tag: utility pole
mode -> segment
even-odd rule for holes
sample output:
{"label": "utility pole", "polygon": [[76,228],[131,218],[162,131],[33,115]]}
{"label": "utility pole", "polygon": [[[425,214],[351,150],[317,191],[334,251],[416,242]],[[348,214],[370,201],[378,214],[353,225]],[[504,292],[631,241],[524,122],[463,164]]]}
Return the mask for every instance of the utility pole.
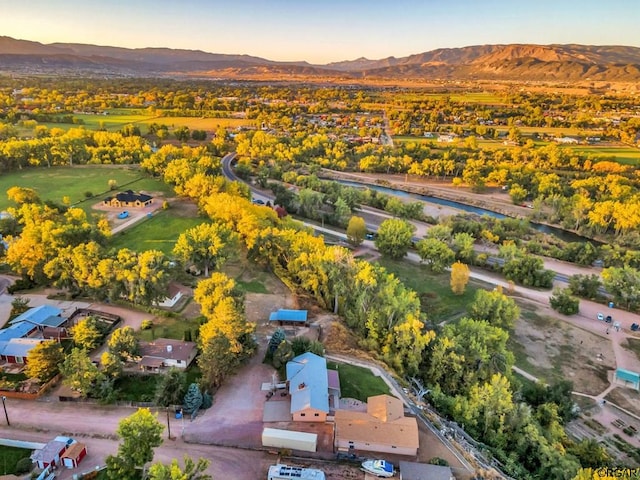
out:
{"label": "utility pole", "polygon": [[168,437],[171,441],[172,438],[171,436],[170,423],[169,408],[167,405],[166,411],[167,423],[168,433]]}
{"label": "utility pole", "polygon": [[10,426],[10,423],[6,407],[6,402],[5,404],[6,398],[7,397],[3,395],[1,398],[2,398],[2,402],[4,410],[6,421],[8,426]]}

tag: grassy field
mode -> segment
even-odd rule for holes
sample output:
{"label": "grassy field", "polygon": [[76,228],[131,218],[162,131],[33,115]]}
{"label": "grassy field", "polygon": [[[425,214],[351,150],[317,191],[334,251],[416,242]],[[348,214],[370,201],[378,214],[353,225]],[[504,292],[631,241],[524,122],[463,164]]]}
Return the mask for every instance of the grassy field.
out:
{"label": "grassy field", "polygon": [[[0,176],[0,191],[5,192],[13,186],[33,188],[40,195],[41,199],[62,203],[63,197],[69,196],[71,204],[90,212],[91,206],[103,197],[114,194],[109,189],[108,180],[115,180],[120,189],[131,189],[135,191],[161,191],[165,193],[171,192],[171,187],[158,180],[146,176],[137,169],[129,167],[83,166],[71,167],[35,168],[11,172]],[[0,195],[0,211],[12,205],[5,195]],[[90,192],[94,195],[102,194],[101,197],[89,199],[85,197],[85,192]]]}
{"label": "grassy field", "polygon": [[32,451],[27,449],[4,446],[0,446],[0,474],[4,475],[13,474],[15,473],[16,465],[19,460],[23,458],[29,458]]}
{"label": "grassy field", "polygon": [[109,246],[118,249],[127,248],[136,251],[143,251],[152,249],[161,251],[169,256],[180,234],[186,230],[206,221],[206,219],[195,217],[186,217],[180,216],[178,212],[169,209],[159,211],[152,216],[117,234],[110,239]]}
{"label": "grassy field", "polygon": [[116,380],[114,387],[116,391],[116,401],[137,401],[148,402],[153,401],[158,383],[162,376],[156,374],[142,375],[134,374],[132,375],[124,375]]}
{"label": "grassy field", "polygon": [[140,330],[137,334],[139,341],[152,341],[157,338],[168,338],[182,341],[186,331],[190,330],[192,334],[192,338],[195,338],[195,335],[200,326],[199,320],[194,319],[159,317],[154,322],[152,328],[145,330]]}
{"label": "grassy field", "polygon": [[373,396],[383,394],[390,394],[389,389],[385,382],[380,377],[374,376],[370,370],[365,368],[347,364],[328,362],[328,369],[337,370],[339,374],[342,398],[353,398],[365,402],[369,396]]}
{"label": "grassy field", "polygon": [[429,321],[438,323],[451,317],[460,315],[466,311],[465,305],[472,301],[476,291],[482,285],[470,281],[464,294],[460,296],[453,294],[450,287],[450,273],[435,274],[429,271],[426,266],[414,264],[409,262],[397,261],[381,258],[379,263],[401,280],[407,287],[417,292],[421,302],[421,309],[426,314]]}
{"label": "grassy field", "polygon": [[213,131],[221,127],[233,127],[255,125],[255,121],[247,119],[237,118],[213,118],[191,117],[167,117],[155,115],[151,115],[145,111],[138,111],[134,110],[129,112],[123,111],[116,111],[108,115],[90,114],[77,114],[73,117],[82,121],[82,125],[72,124],[43,124],[51,128],[57,127],[66,130],[74,127],[83,126],[89,130],[96,130],[103,128],[109,131],[119,131],[124,125],[131,124],[135,125],[140,128],[142,135],[146,134],[148,125],[155,123],[159,125],[165,125],[173,129],[184,125],[190,129]]}
{"label": "grassy field", "polygon": [[594,145],[592,146],[572,146],[568,147],[577,152],[583,154],[588,154],[596,156],[610,157],[614,157],[618,162],[629,165],[640,165],[640,148],[628,146],[600,146]]}

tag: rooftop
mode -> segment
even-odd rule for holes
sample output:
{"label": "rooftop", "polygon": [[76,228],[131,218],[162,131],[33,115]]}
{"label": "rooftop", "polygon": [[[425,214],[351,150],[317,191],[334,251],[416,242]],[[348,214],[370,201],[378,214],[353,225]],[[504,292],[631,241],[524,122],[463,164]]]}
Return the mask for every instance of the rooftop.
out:
{"label": "rooftop", "polygon": [[[43,325],[45,321],[48,321],[49,317],[60,317],[62,310],[56,307],[48,305],[42,305],[30,309],[10,321],[9,324],[16,324],[25,321],[27,321],[34,324]],[[59,326],[52,323],[48,323],[49,326]],[[65,319],[61,319],[63,323]]]}
{"label": "rooftop", "polygon": [[328,384],[326,361],[323,357],[307,352],[292,359],[286,366],[287,379],[289,382],[289,392],[291,396],[291,414],[309,408],[311,408],[329,413]]}
{"label": "rooftop", "polygon": [[141,357],[153,357],[162,359],[166,359],[186,361],[191,360],[195,350],[196,350],[196,343],[163,338],[158,338],[151,342],[140,342],[139,349]]}

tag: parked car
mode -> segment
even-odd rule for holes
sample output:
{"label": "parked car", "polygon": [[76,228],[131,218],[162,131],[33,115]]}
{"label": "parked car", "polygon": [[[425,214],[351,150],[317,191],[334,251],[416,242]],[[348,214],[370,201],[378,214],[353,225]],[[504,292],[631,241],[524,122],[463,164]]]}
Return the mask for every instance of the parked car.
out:
{"label": "parked car", "polygon": [[611,315],[607,315],[605,319],[606,323],[612,323],[613,319],[612,321],[612,317]]}
{"label": "parked car", "polygon": [[377,235],[376,234],[371,232],[367,232],[365,235],[365,238],[368,240],[373,240],[375,239]]}
{"label": "parked car", "polygon": [[253,203],[257,205],[265,205],[265,202],[263,200],[259,199],[253,199],[252,202]]}
{"label": "parked car", "polygon": [[118,217],[120,219],[124,219],[129,217],[129,213],[128,211],[124,211],[120,213],[119,212]]}
{"label": "parked car", "polygon": [[602,313],[598,313],[597,315],[597,319],[600,321],[604,321],[604,314]]}
{"label": "parked car", "polygon": [[633,323],[630,328],[632,332],[633,331],[637,331],[640,330],[640,325],[636,323]]}

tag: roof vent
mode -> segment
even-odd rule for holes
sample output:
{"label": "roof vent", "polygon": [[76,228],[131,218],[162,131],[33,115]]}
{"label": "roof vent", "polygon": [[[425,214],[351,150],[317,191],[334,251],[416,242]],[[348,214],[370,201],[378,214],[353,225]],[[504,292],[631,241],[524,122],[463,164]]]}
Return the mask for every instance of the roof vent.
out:
{"label": "roof vent", "polygon": [[302,384],[301,382],[298,386],[298,390],[299,388],[300,390],[305,388],[306,386],[304,382]]}
{"label": "roof vent", "polygon": [[167,345],[166,348],[168,353],[171,353],[172,351],[172,345]]}

